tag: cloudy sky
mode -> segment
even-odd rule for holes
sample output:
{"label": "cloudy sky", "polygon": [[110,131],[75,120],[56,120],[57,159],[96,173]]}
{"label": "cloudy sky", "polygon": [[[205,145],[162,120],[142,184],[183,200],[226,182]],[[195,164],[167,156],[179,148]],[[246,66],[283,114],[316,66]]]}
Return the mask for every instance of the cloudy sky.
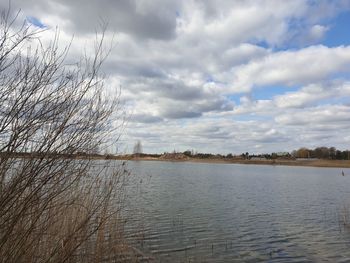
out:
{"label": "cloudy sky", "polygon": [[[68,42],[74,34],[71,54],[78,55],[84,47],[89,45],[101,21],[108,22],[107,40],[115,39],[115,45],[104,67],[104,71],[108,76],[107,84],[112,91],[122,87],[122,101],[130,116],[128,123],[119,145],[119,150],[130,152],[135,142],[140,139],[145,152],[183,151],[189,149],[201,152],[226,153],[288,151],[301,147],[334,146],[340,149],[350,149],[350,1],[312,0],[209,0],[205,1],[189,0],[73,0],[12,0],[12,10],[21,9],[21,17],[34,26],[48,29],[42,36],[48,39],[58,26],[61,42]],[[0,0],[0,8],[8,7],[8,1]]]}

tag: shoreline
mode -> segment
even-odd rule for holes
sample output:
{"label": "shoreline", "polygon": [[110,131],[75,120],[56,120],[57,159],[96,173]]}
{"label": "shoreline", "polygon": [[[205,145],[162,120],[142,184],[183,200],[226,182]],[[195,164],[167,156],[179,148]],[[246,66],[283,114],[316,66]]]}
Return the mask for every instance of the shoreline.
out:
{"label": "shoreline", "polygon": [[263,160],[239,159],[217,158],[193,158],[189,157],[185,158],[168,158],[145,156],[141,157],[137,157],[129,155],[111,155],[89,154],[54,154],[46,153],[48,154],[25,153],[13,153],[9,154],[4,152],[0,154],[0,159],[3,158],[45,158],[49,159],[51,158],[74,159],[101,160],[114,160],[135,161],[139,161],[182,162],[201,163],[224,164],[233,164],[256,165],[290,166],[335,168],[350,168],[350,160],[339,160],[317,159],[304,159],[300,160],[296,159],[267,159]]}
{"label": "shoreline", "polygon": [[243,160],[211,159],[200,159],[196,158],[180,159],[163,159],[159,158],[149,157],[129,158],[115,157],[116,160],[142,161],[157,161],[180,162],[203,163],[226,164],[233,164],[256,165],[264,165],[287,166],[294,166],[307,167],[340,168],[350,168],[350,160],[322,160],[324,159],[316,160],[285,160],[281,159],[269,160]]}

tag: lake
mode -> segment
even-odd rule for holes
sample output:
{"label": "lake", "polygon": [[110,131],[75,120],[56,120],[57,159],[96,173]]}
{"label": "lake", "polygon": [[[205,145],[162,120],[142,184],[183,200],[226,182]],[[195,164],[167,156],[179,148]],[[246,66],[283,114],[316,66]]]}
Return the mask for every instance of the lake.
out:
{"label": "lake", "polygon": [[[155,258],[157,262],[316,262],[325,261],[334,262],[350,262],[350,228],[344,227],[341,220],[350,206],[350,169],[226,164],[215,164],[172,162],[131,161],[128,165],[133,175],[128,187],[128,219],[126,232],[133,245]],[[341,176],[342,169],[347,176]]]}

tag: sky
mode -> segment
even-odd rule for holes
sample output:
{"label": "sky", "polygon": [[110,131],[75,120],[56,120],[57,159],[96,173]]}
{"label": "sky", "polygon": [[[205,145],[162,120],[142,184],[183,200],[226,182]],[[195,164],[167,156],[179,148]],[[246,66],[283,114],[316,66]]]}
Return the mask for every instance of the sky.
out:
{"label": "sky", "polygon": [[[107,23],[106,42],[113,42],[113,47],[103,69],[107,77],[106,82],[109,92],[116,94],[121,87],[123,108],[129,116],[118,145],[109,151],[131,152],[136,141],[141,141],[144,152],[156,153],[191,150],[202,152],[239,154],[243,152],[258,153],[289,151],[303,147],[333,146],[342,150],[350,148],[350,1],[312,0],[209,0],[205,1],[193,0],[74,0],[11,0],[11,12],[21,11],[19,17],[35,27],[46,30],[42,34],[43,41],[49,41],[58,27],[60,34],[60,41],[64,44],[73,40],[70,51],[72,58],[78,57],[84,49],[88,50],[101,23]],[[0,0],[0,10],[8,9],[8,1]]]}

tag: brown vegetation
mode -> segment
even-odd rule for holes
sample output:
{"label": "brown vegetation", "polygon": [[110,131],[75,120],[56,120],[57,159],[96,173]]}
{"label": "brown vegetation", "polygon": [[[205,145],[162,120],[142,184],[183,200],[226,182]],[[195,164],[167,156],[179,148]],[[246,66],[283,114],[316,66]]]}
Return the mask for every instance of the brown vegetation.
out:
{"label": "brown vegetation", "polygon": [[[24,24],[16,29],[16,18],[10,18],[10,11],[2,14],[0,22],[0,153],[0,262],[96,262],[129,260],[136,259],[130,249],[123,240],[123,220],[121,216],[124,194],[123,189],[127,173],[124,167],[112,167],[104,162],[92,160],[89,156],[94,153],[96,148],[105,143],[114,132],[109,125],[111,116],[118,111],[118,99],[106,99],[103,92],[104,82],[99,72],[106,55],[103,45],[104,33],[95,45],[95,54],[92,58],[84,57],[75,64],[65,65],[65,60],[68,54],[68,47],[61,52],[58,46],[58,35],[47,48],[42,45],[38,37],[39,32]],[[87,153],[87,158],[68,158],[80,152]]]}

